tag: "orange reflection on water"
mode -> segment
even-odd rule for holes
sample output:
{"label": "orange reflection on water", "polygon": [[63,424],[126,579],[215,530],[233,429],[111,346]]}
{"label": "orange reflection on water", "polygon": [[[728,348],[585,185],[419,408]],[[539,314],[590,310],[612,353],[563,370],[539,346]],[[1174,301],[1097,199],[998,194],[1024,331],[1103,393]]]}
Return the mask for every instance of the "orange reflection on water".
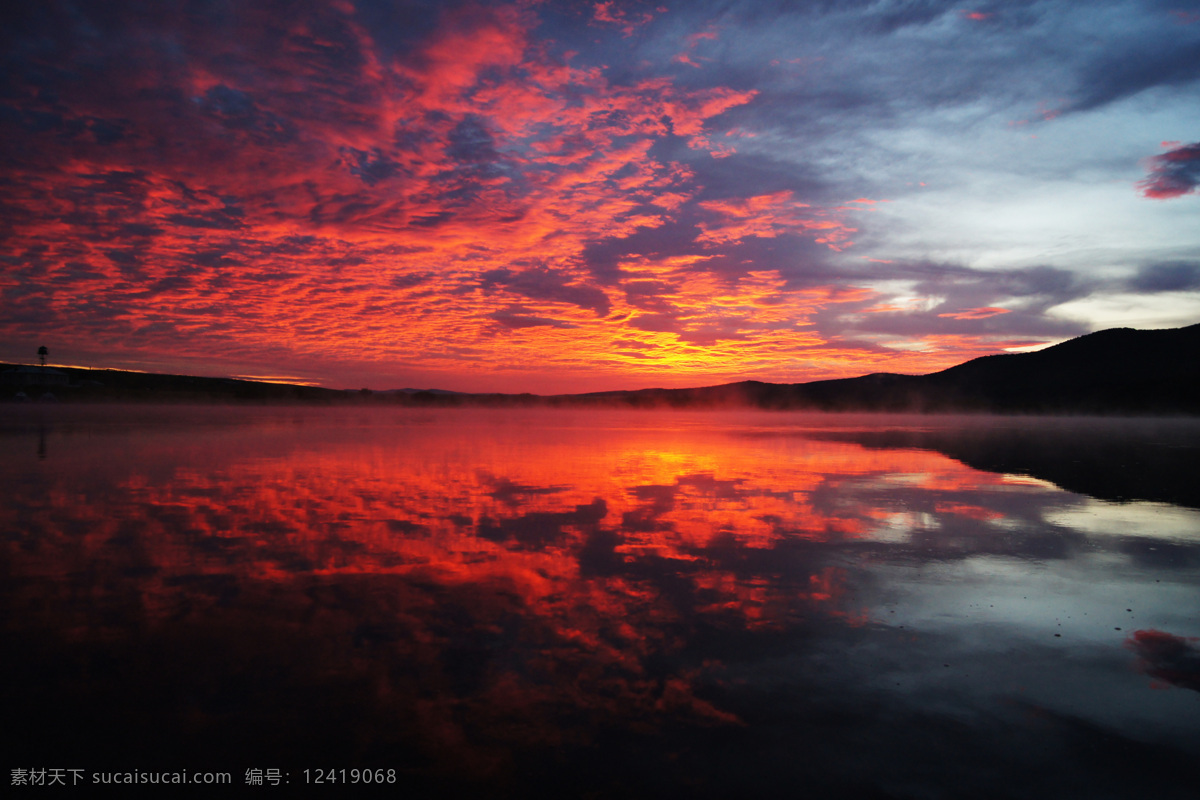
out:
{"label": "orange reflection on water", "polygon": [[[415,576],[447,586],[500,581],[534,614],[563,614],[572,599],[621,617],[646,602],[636,565],[680,572],[707,608],[735,612],[746,621],[767,619],[799,603],[835,601],[840,592],[829,572],[779,588],[777,581],[746,577],[714,560],[713,552],[768,551],[786,541],[832,542],[857,539],[899,510],[861,501],[860,495],[898,486],[930,492],[969,489],[1002,481],[925,450],[877,450],[750,429],[730,431],[697,424],[698,418],[663,416],[659,427],[605,428],[601,436],[580,417],[563,414],[554,425],[490,424],[468,417],[383,429],[289,430],[280,452],[233,452],[198,463],[172,464],[172,440],[144,454],[141,466],[85,489],[60,481],[19,507],[21,525],[39,530],[38,547],[23,557],[23,569],[57,576],[99,564],[134,566],[143,572],[143,602],[168,614],[171,575],[234,575],[251,580],[358,574]],[[959,501],[937,500],[930,510],[987,520],[1002,513]],[[604,558],[603,579],[590,575],[589,558]]]}
{"label": "orange reflection on water", "polygon": [[[613,724],[649,730],[669,719],[707,726],[739,722],[701,689],[722,661],[690,654],[704,637],[796,628],[800,624],[863,624],[844,570],[828,558],[836,548],[864,541],[895,520],[947,514],[985,521],[1000,517],[980,491],[1003,481],[930,451],[866,449],[767,425],[759,418],[712,415],[430,414],[403,413],[357,421],[334,418],[183,431],[144,429],[93,437],[49,436],[46,462],[31,462],[28,490],[0,511],[0,525],[13,532],[6,551],[27,627],[59,630],[68,642],[175,636],[179,630],[220,631],[231,660],[254,657],[264,618],[281,636],[320,641],[297,680],[344,680],[382,725],[415,732],[429,758],[485,771],[504,761],[509,748],[556,742]],[[563,728],[564,708],[588,724]]]}

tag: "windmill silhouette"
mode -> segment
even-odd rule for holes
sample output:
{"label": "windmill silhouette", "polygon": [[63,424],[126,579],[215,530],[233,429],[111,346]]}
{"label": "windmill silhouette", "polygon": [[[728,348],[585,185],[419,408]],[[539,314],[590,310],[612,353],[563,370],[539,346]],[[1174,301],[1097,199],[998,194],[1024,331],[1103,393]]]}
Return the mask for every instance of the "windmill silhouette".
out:
{"label": "windmill silhouette", "polygon": [[41,346],[37,351],[40,359],[41,366],[45,367],[46,359],[48,354],[48,350],[45,346]]}

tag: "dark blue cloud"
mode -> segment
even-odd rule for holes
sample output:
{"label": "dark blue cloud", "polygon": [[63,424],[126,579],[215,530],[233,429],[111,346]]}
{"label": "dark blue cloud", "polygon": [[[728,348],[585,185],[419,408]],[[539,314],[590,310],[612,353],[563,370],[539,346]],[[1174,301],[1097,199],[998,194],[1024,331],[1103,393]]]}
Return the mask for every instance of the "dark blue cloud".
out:
{"label": "dark blue cloud", "polygon": [[606,316],[611,308],[610,300],[603,290],[597,288],[572,284],[570,277],[554,270],[534,268],[518,271],[502,268],[481,273],[481,287],[486,291],[493,291],[500,288],[528,299],[566,303],[592,311],[598,316]]}
{"label": "dark blue cloud", "polygon": [[1200,262],[1174,262],[1152,264],[1142,267],[1129,282],[1129,288],[1142,292],[1157,292],[1184,291],[1200,289]]}
{"label": "dark blue cloud", "polygon": [[515,329],[541,327],[570,328],[576,327],[569,322],[525,313],[529,310],[518,306],[505,310],[494,312],[487,316],[505,328]]}
{"label": "dark blue cloud", "polygon": [[1078,72],[1079,87],[1076,98],[1070,106],[1070,110],[1088,110],[1123,99],[1155,87],[1185,85],[1200,79],[1200,32],[1180,37],[1161,35],[1132,38],[1103,49],[1098,57],[1082,65]]}
{"label": "dark blue cloud", "polygon": [[212,87],[198,102],[202,109],[208,113],[228,129],[250,133],[259,141],[272,144],[284,144],[296,138],[298,131],[296,123],[277,114],[262,110],[248,93],[222,84]]}
{"label": "dark blue cloud", "polygon": [[350,161],[349,168],[350,172],[358,177],[369,186],[373,186],[377,183],[395,176],[401,169],[400,164],[386,155],[378,148],[373,148],[369,151],[360,150],[350,147],[342,148],[343,155]]}

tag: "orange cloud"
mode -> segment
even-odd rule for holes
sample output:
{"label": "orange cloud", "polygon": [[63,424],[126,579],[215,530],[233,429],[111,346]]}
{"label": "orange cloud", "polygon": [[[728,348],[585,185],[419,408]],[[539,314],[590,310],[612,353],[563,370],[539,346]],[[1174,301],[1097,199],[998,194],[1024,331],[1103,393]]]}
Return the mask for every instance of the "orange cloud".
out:
{"label": "orange cloud", "polygon": [[1002,314],[1011,312],[1011,310],[1002,308],[992,307],[977,308],[969,309],[957,312],[951,312],[939,314],[938,317],[964,320],[983,319]]}
{"label": "orange cloud", "polygon": [[[13,342],[47,327],[56,330],[55,350],[78,362],[152,370],[294,375],[306,381],[383,388],[394,380],[467,389],[556,390],[729,381],[745,377],[784,380],[839,376],[917,357],[836,345],[816,333],[813,320],[824,307],[874,295],[850,283],[792,286],[777,268],[761,269],[737,250],[766,240],[805,239],[839,252],[852,245],[851,211],[871,205],[865,197],[843,207],[817,207],[782,191],[715,197],[705,192],[683,142],[699,156],[736,161],[736,149],[710,140],[735,131],[723,116],[756,100],[756,91],[719,85],[693,88],[662,75],[613,80],[603,66],[581,63],[543,38],[531,5],[448,11],[403,47],[385,47],[344,8],[324,6],[282,21],[264,20],[249,6],[233,14],[227,28],[185,30],[191,59],[177,64],[141,42],[89,63],[100,77],[89,90],[67,82],[54,102],[74,134],[23,140],[20,160],[6,173],[5,308],[0,333]],[[632,240],[654,231],[661,245],[623,253],[605,274],[591,261],[593,248]],[[611,25],[619,9],[600,3],[595,21]],[[689,47],[715,40],[714,30],[691,35]]]}
{"label": "orange cloud", "polygon": [[715,220],[701,224],[702,233],[696,241],[717,244],[725,244],[752,236],[763,238],[773,238],[785,233],[800,232],[812,233],[815,240],[837,251],[853,244],[849,237],[855,230],[836,219],[825,216],[820,211],[804,211],[810,208],[807,204],[793,201],[791,192],[783,191],[768,195],[724,200],[702,201],[697,205],[715,215]]}

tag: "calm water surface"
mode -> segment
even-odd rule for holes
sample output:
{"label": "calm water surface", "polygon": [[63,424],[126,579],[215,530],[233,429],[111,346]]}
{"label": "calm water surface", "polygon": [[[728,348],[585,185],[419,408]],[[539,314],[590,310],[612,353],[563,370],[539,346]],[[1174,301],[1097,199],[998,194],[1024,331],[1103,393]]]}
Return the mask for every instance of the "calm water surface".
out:
{"label": "calm water surface", "polygon": [[1200,424],[1183,421],[1105,421],[726,413],[253,409],[5,408],[0,419],[4,713],[22,740],[7,751],[7,768],[230,770],[239,784],[248,768],[283,770],[296,788],[306,769],[395,768],[399,785],[435,794],[599,796],[1028,797],[1195,797],[1200,725]]}

